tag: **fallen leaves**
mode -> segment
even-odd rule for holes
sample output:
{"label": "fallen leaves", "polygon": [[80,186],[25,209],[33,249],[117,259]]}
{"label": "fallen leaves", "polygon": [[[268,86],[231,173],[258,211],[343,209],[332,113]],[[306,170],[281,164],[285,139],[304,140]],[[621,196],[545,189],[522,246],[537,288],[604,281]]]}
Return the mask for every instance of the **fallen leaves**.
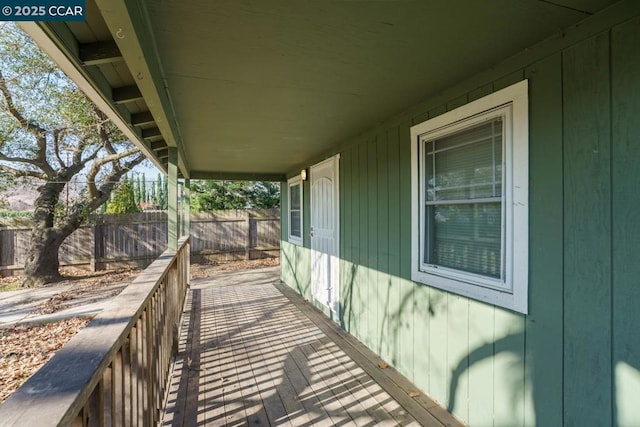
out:
{"label": "fallen leaves", "polygon": [[408,393],[409,397],[414,398],[418,397],[422,394],[419,392],[415,391],[411,391]]}
{"label": "fallen leaves", "polygon": [[133,269],[99,272],[84,276],[80,276],[80,271],[67,269],[63,271],[68,279],[58,284],[72,284],[70,288],[51,297],[46,301],[39,304],[36,310],[36,314],[42,315],[55,313],[72,307],[111,297],[120,293],[140,271]]}
{"label": "fallen leaves", "polygon": [[62,292],[50,298],[46,301],[38,305],[37,310],[36,309],[37,314],[51,314],[61,310],[64,305],[64,302],[70,299],[70,295],[66,292]]}
{"label": "fallen leaves", "polygon": [[245,260],[225,262],[214,262],[207,264],[192,264],[191,269],[191,278],[204,278],[209,277],[220,271],[234,271],[252,269],[270,267],[279,265],[279,258],[275,257],[276,258],[266,258],[250,260]]}
{"label": "fallen leaves", "polygon": [[382,362],[378,364],[378,368],[383,369],[385,369],[389,367],[388,363]]}
{"label": "fallen leaves", "polygon": [[74,318],[67,320],[33,327],[19,326],[0,330],[0,347],[2,351],[0,355],[0,402],[6,400],[11,393],[21,385],[53,356],[56,351],[60,348],[80,330],[88,324],[89,319]]}

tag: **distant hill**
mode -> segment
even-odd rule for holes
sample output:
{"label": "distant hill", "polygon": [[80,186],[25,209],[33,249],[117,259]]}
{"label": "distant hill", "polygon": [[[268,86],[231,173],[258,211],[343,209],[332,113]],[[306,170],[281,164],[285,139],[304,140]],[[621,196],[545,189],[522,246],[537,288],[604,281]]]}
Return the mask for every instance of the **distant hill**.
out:
{"label": "distant hill", "polygon": [[24,186],[2,192],[1,196],[9,203],[8,210],[17,211],[30,211],[34,210],[34,204],[35,200],[38,196],[38,192],[32,188]]}

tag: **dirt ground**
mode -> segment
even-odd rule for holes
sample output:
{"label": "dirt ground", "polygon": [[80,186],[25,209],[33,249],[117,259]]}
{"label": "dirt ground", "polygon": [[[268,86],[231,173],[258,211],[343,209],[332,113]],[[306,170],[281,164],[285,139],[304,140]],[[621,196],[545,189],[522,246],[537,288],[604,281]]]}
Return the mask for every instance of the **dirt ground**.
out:
{"label": "dirt ground", "polygon": [[[66,320],[35,326],[16,326],[9,328],[0,329],[0,403],[4,402],[9,396],[14,391],[51,358],[64,344],[89,323],[89,318],[72,318]],[[138,274],[140,270],[124,270],[92,273],[72,268],[65,268],[61,270],[65,277],[63,281],[50,286],[65,287],[65,290],[39,303],[34,309],[35,314],[49,314],[73,307],[96,302],[119,294]],[[279,264],[279,258],[268,258],[264,259],[212,264],[191,265],[191,278],[207,278],[219,271],[232,271],[275,266]],[[14,285],[20,280],[19,276],[0,278],[0,289],[15,289]]]}

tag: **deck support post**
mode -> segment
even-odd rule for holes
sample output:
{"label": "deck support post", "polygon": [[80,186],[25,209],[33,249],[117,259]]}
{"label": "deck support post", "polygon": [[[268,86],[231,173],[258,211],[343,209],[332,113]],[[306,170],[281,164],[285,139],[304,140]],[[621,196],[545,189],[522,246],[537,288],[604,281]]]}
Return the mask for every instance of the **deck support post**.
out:
{"label": "deck support post", "polygon": [[178,157],[177,148],[173,147],[169,147],[168,150],[169,157],[167,166],[168,172],[168,250],[173,252],[177,251],[177,246],[179,230],[178,194]]}
{"label": "deck support post", "polygon": [[184,225],[184,231],[183,235],[190,235],[190,179],[186,178],[188,179],[184,179],[184,185],[183,189],[184,195],[183,199],[184,207],[183,211],[184,215],[183,223]]}

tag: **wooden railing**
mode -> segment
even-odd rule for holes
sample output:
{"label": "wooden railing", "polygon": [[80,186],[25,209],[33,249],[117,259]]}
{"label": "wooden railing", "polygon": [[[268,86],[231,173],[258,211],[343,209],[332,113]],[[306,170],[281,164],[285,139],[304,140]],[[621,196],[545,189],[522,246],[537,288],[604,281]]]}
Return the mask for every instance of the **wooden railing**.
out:
{"label": "wooden railing", "polygon": [[189,279],[189,239],[180,239],[177,253],[166,251],[145,270],[91,322],[71,340],[42,368],[0,406],[0,424],[4,426],[139,426],[150,426],[159,424],[172,356],[177,347],[178,329]]}

